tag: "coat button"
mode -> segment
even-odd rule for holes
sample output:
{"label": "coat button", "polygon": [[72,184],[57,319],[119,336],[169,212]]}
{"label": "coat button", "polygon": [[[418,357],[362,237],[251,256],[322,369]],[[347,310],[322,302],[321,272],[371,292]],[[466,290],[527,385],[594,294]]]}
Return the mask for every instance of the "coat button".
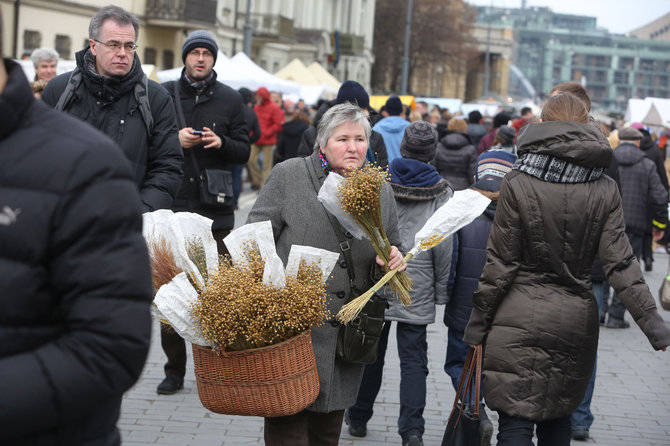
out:
{"label": "coat button", "polygon": [[343,259],[338,262],[339,266],[345,269],[347,268],[347,263],[345,259]]}
{"label": "coat button", "polygon": [[189,180],[189,182],[193,183],[194,181],[195,183],[195,179],[192,177],[190,177]]}
{"label": "coat button", "polygon": [[341,299],[345,297],[345,292],[341,290],[335,293],[337,298]]}
{"label": "coat button", "polygon": [[352,239],[353,237],[353,236],[349,231],[345,231],[345,234],[344,234],[346,238]]}

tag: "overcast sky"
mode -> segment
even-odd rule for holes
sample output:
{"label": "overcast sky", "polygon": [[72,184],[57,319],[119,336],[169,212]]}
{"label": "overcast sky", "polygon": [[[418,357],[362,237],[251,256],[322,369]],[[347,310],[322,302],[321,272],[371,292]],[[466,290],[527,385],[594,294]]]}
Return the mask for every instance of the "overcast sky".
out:
{"label": "overcast sky", "polygon": [[[527,6],[547,6],[555,12],[597,17],[597,27],[604,27],[611,32],[624,34],[648,23],[670,12],[670,0],[526,0]],[[480,6],[486,6],[520,8],[523,0],[465,0],[469,3]]]}

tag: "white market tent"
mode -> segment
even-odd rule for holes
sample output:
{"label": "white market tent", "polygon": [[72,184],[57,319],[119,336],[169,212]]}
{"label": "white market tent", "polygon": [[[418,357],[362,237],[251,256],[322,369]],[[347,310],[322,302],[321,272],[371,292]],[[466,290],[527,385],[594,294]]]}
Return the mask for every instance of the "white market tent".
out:
{"label": "white market tent", "polygon": [[649,97],[644,99],[629,99],[627,108],[624,119],[629,122],[640,122],[648,126],[665,127],[670,127],[670,99]]}
{"label": "white market tent", "polygon": [[[217,73],[217,80],[236,90],[243,87],[249,88],[250,90],[254,91],[261,87],[265,87],[271,91],[278,91],[285,94],[290,93],[299,93],[300,89],[297,83],[283,80],[272,75],[256,65],[244,55],[244,58],[229,58],[219,51],[214,69]],[[161,82],[178,79],[181,73],[184,66],[162,71],[156,73]],[[245,57],[249,62],[244,61]]]}
{"label": "white market tent", "polygon": [[300,90],[300,86],[297,82],[285,80],[277,77],[257,65],[243,52],[239,52],[230,59],[241,71],[248,80],[254,82],[259,82],[255,88],[247,87],[254,91],[261,86],[265,86],[268,90],[281,92],[285,94],[299,94]]}

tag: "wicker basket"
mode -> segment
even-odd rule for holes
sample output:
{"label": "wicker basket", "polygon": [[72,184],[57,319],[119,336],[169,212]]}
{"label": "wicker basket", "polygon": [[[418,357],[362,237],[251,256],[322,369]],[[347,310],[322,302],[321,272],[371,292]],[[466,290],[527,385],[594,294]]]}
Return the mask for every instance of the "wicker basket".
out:
{"label": "wicker basket", "polygon": [[199,397],[204,407],[213,412],[222,414],[273,417],[295,414],[314,402],[319,392],[319,382],[311,339],[310,330],[281,343],[256,349],[218,353],[210,348],[193,345],[194,366]]}

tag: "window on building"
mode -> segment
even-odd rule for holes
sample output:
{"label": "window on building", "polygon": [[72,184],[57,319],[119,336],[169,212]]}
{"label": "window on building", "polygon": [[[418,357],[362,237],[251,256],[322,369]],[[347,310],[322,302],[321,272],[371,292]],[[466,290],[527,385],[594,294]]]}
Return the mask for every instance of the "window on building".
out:
{"label": "window on building", "polygon": [[174,55],[173,51],[169,50],[163,50],[162,55],[163,69],[169,69],[174,68]]}
{"label": "window on building", "polygon": [[55,38],[55,50],[59,53],[60,58],[65,59],[70,59],[72,41],[70,37],[66,35],[61,35],[57,34]]}
{"label": "window on building", "polygon": [[622,57],[619,59],[619,63],[618,67],[619,69],[632,70],[634,66],[634,59],[631,57]]}
{"label": "window on building", "polygon": [[625,71],[616,71],[614,75],[614,83],[617,84],[628,84],[629,82],[629,72]]}
{"label": "window on building", "polygon": [[39,31],[25,30],[23,38],[24,44],[24,51],[31,51],[37,48],[41,48],[41,34]]}
{"label": "window on building", "polygon": [[145,48],[144,52],[144,56],[142,60],[143,63],[147,64],[151,64],[155,65],[157,61],[157,51],[153,48]]}

